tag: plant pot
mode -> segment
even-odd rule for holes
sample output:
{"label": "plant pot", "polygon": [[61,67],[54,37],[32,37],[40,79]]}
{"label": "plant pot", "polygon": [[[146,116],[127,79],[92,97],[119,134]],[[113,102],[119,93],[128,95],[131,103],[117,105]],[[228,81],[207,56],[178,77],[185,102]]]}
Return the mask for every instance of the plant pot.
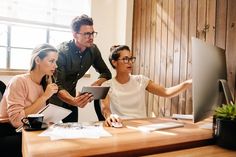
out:
{"label": "plant pot", "polygon": [[236,150],[236,120],[228,120],[218,119],[217,117],[216,121],[215,136],[217,145],[218,145],[225,148],[232,149]]}

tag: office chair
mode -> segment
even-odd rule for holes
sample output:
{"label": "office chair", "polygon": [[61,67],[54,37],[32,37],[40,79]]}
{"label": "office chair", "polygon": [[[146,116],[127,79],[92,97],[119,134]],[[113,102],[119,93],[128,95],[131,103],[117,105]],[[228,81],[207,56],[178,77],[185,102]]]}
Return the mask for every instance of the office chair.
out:
{"label": "office chair", "polygon": [[[22,157],[21,150],[21,134],[17,135],[10,135],[12,134],[14,134],[15,130],[11,129],[9,129],[9,125],[5,123],[2,123],[0,127],[0,132],[3,133],[8,132],[9,134],[9,135],[4,135],[0,134],[0,152],[1,156],[7,156]],[[0,101],[5,91],[6,87],[5,83],[1,81],[0,82]]]}
{"label": "office chair", "polygon": [[4,82],[0,81],[0,101],[1,101],[4,91],[5,93],[6,86]]}
{"label": "office chair", "polygon": [[94,100],[94,108],[99,121],[104,121],[105,119],[103,115],[102,114],[100,104],[100,100]]}

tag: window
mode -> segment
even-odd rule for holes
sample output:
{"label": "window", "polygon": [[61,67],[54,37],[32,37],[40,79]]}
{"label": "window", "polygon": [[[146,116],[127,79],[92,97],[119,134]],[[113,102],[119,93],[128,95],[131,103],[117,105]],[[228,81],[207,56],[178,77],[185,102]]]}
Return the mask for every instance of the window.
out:
{"label": "window", "polygon": [[71,40],[73,37],[70,29],[70,25],[71,21],[74,17],[79,15],[84,14],[90,15],[90,0],[70,0],[69,4],[67,0],[37,0],[33,1],[29,0],[16,0],[12,1],[6,0],[1,0],[0,11],[0,71],[5,70],[9,71],[16,70],[26,70],[29,68],[31,55],[33,48],[39,44],[48,43],[56,47],[63,41]]}
{"label": "window", "polygon": [[6,25],[0,24],[0,57],[1,55],[0,60],[0,69],[5,68],[6,68],[7,60],[6,61],[7,57],[7,29],[8,29]]}
{"label": "window", "polygon": [[7,49],[4,47],[0,47],[0,57],[1,55],[0,60],[0,69],[5,69],[6,67],[6,63],[7,53]]}
{"label": "window", "polygon": [[0,46],[7,46],[7,26],[2,24],[0,24]]}
{"label": "window", "polygon": [[50,28],[43,26],[18,23],[4,23],[6,24],[1,24],[1,28],[0,41],[1,41],[0,46],[0,56],[1,54],[0,63],[0,69],[11,70],[26,70],[29,68],[31,55],[33,48],[39,44],[46,43],[48,43],[56,47],[58,45],[62,42],[64,41],[71,40],[72,38],[72,34],[69,28],[63,30],[58,28]]}
{"label": "window", "polygon": [[10,35],[11,33],[10,43],[12,47],[19,47],[32,48],[38,44],[41,43],[45,43],[46,41],[46,29],[39,28],[35,28],[24,26],[17,26],[13,25],[12,27],[11,25],[11,30]]}
{"label": "window", "polygon": [[61,31],[51,30],[49,34],[49,43],[51,43],[53,45],[59,45],[62,41],[66,41],[67,38],[67,40],[72,39],[72,34],[65,31]]}

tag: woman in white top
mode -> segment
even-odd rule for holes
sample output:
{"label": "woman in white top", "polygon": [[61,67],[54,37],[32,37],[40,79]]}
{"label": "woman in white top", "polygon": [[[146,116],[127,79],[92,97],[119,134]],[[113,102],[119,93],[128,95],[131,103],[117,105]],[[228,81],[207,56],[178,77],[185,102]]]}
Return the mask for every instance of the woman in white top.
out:
{"label": "woman in white top", "polygon": [[136,58],[132,54],[128,46],[124,45],[119,45],[111,47],[111,54],[109,60],[112,66],[116,71],[116,76],[110,80],[103,83],[103,86],[110,86],[109,92],[106,98],[101,101],[101,106],[102,112],[105,118],[105,126],[111,126],[111,122],[121,122],[121,119],[132,118],[143,118],[147,117],[146,113],[145,96],[145,90],[156,95],[164,97],[173,97],[184,91],[191,86],[193,80],[188,80],[178,85],[169,88],[165,88],[155,83],[148,78],[142,75],[131,75],[133,63],[134,63]]}

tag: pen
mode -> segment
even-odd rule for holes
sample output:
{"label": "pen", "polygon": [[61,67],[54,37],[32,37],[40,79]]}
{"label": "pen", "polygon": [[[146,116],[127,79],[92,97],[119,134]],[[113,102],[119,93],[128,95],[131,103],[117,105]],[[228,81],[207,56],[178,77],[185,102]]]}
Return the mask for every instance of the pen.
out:
{"label": "pen", "polygon": [[18,132],[22,132],[23,125],[19,127],[14,131]]}

